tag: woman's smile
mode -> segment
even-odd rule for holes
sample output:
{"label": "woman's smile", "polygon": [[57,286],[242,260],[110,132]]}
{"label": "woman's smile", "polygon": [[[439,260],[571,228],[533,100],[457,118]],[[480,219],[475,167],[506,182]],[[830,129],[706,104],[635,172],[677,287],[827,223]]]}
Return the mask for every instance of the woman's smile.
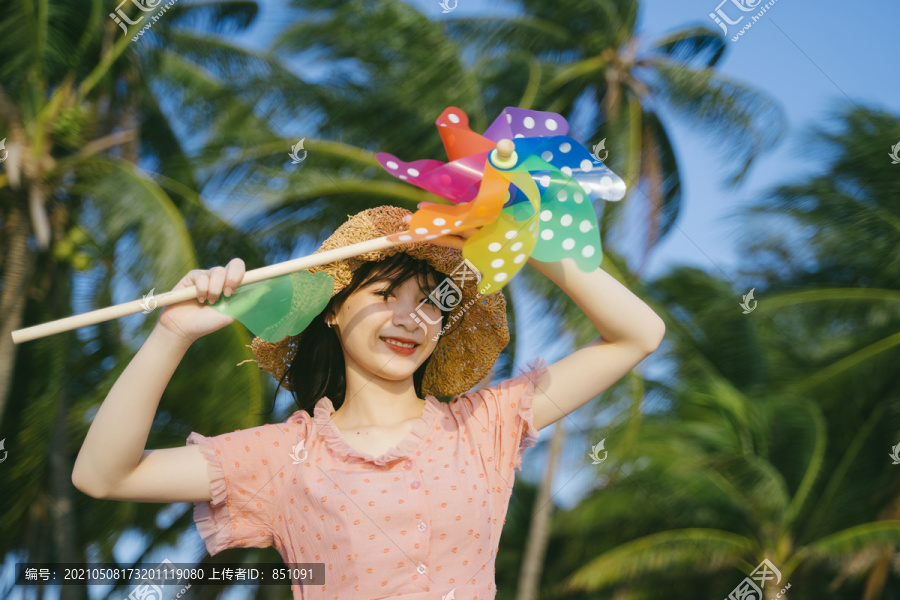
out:
{"label": "woman's smile", "polygon": [[386,346],[394,352],[401,355],[408,356],[412,355],[420,344],[399,340],[401,339],[390,337],[385,337],[383,336],[379,338],[384,342]]}

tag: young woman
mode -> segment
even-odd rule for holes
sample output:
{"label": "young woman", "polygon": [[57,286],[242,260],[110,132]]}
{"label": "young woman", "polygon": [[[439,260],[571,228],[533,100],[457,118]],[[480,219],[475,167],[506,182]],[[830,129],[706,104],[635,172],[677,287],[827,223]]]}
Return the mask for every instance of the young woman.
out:
{"label": "young woman", "polygon": [[[484,600],[495,598],[494,562],[516,471],[521,469],[522,452],[537,441],[539,432],[600,394],[656,349],[664,335],[664,323],[649,307],[601,269],[584,274],[568,259],[555,263],[529,262],[563,289],[587,315],[602,337],[546,368],[539,359],[516,377],[467,393],[485,377],[508,340],[503,294],[478,295],[475,279],[455,281],[462,298],[450,311],[433,303],[433,294],[463,264],[460,247],[471,232],[338,261],[320,268],[335,277],[335,291],[329,304],[301,333],[276,344],[253,340],[259,365],[293,393],[299,408],[286,421],[208,437],[192,432],[185,448],[143,449],[161,394],[191,342],[234,321],[209,306],[238,286],[246,269],[240,258],[225,267],[190,271],[174,288],[197,286],[198,299],[166,307],[149,337],[113,387],[93,421],[74,467],[73,481],[78,489],[96,498],[151,502],[195,502],[194,519],[210,555],[232,547],[276,547],[287,563],[323,563],[326,583],[291,587],[295,598],[371,600],[378,598]],[[408,229],[409,211],[380,206],[349,218],[319,251]],[[434,394],[454,397],[441,403]]]}

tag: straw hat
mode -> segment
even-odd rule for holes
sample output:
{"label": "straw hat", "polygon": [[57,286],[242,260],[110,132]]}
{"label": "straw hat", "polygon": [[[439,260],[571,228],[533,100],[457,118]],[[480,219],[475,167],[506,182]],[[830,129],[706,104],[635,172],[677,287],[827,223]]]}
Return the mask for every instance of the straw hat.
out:
{"label": "straw hat", "polygon": [[[430,358],[423,380],[422,393],[438,396],[452,396],[465,392],[487,376],[500,353],[509,341],[506,313],[506,300],[501,292],[480,296],[474,277],[461,284],[456,278],[452,280],[462,292],[462,297],[449,314],[444,326],[450,325],[440,338]],[[365,261],[378,261],[401,252],[426,261],[438,271],[449,276],[463,264],[462,250],[422,242],[401,244],[307,269],[311,274],[323,270],[334,279],[334,296],[351,282],[355,270]],[[324,241],[316,253],[408,230],[408,225],[402,218],[412,213],[406,209],[386,205],[365,210],[352,216]],[[250,346],[257,358],[259,369],[267,371],[279,382],[295,355],[302,332],[272,344],[256,336]],[[281,384],[287,390],[293,390],[289,373]]]}

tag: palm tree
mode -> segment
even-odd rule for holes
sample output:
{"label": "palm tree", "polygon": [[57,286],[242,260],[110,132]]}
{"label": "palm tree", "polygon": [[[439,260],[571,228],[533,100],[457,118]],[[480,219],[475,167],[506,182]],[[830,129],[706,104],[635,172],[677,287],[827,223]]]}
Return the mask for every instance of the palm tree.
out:
{"label": "palm tree", "polygon": [[[220,148],[234,144],[247,129],[259,135],[265,124],[252,113],[254,102],[279,76],[280,65],[264,56],[233,47],[195,27],[205,18],[212,31],[250,26],[259,10],[255,2],[216,2],[175,5],[135,42],[130,38],[146,19],[123,33],[108,15],[115,3],[90,2],[74,8],[70,2],[17,2],[4,2],[0,33],[0,121],[7,142],[0,182],[0,219],[3,229],[0,347],[0,413],[9,456],[0,475],[3,489],[0,555],[16,552],[20,560],[67,562],[113,560],[112,547],[126,529],[146,534],[147,552],[175,542],[178,532],[192,524],[183,506],[170,525],[158,525],[172,507],[96,501],[71,490],[72,462],[95,409],[136,349],[129,343],[153,324],[151,319],[124,319],[35,341],[16,348],[9,333],[27,324],[51,320],[140,296],[152,288],[167,289],[188,270],[221,262],[223,252],[258,262],[263,253],[204,205],[198,192],[218,175],[213,169]],[[199,342],[187,358],[195,367],[190,376],[177,373],[160,406],[149,445],[180,445],[201,418],[210,433],[257,425],[264,398],[263,379],[253,371],[219,372],[219,360],[233,360],[235,349],[250,343],[246,330],[235,326],[222,332],[228,344]],[[189,141],[177,133],[169,112],[192,123],[198,133],[217,131],[199,151],[189,150]],[[64,585],[63,597],[85,596],[85,590]],[[176,405],[172,397],[198,399]],[[221,124],[220,115],[227,115],[230,128]]]}
{"label": "palm tree", "polygon": [[[895,309],[899,276],[895,264],[881,260],[899,239],[895,222],[897,182],[883,172],[884,151],[900,133],[900,118],[871,110],[853,109],[838,117],[838,131],[819,130],[810,138],[824,153],[825,172],[806,181],[778,187],[767,201],[739,216],[759,224],[747,231],[748,238],[759,235],[766,215],[781,212],[811,233],[803,261],[759,266],[747,280],[757,286],[759,303],[752,318],[737,311],[731,287],[693,269],[680,268],[649,285],[666,321],[677,380],[660,391],[657,403],[667,408],[643,417],[636,444],[616,452],[604,468],[611,481],[561,520],[556,534],[569,542],[565,560],[570,575],[558,591],[598,592],[609,587],[643,593],[650,597],[684,594],[724,596],[766,557],[799,592],[815,598],[851,589],[875,600],[899,578],[889,567],[900,543],[897,503],[900,486],[887,457],[900,425],[897,412],[896,333],[898,322]],[[789,241],[768,241],[751,248],[751,256],[789,256]],[[633,425],[624,411],[606,436]],[[577,529],[588,536],[573,548],[569,534]],[[764,587],[767,599],[781,588]]]}
{"label": "palm tree", "polygon": [[[0,181],[0,205],[8,246],[2,264],[5,283],[2,310],[6,317],[0,337],[0,418],[2,420],[16,354],[9,333],[21,326],[26,286],[32,277],[34,262],[54,244],[55,256],[83,271],[92,267],[88,254],[78,247],[89,242],[82,227],[72,223],[65,213],[79,186],[103,180],[128,187],[115,194],[142,193],[141,221],[156,228],[163,224],[179,232],[168,240],[169,252],[143,252],[154,260],[147,265],[155,272],[177,271],[192,263],[193,254],[164,193],[134,166],[142,157],[155,162],[161,172],[192,189],[198,189],[185,150],[163,115],[165,97],[150,90],[150,85],[167,85],[186,94],[188,101],[199,93],[219,95],[219,102],[237,88],[226,81],[214,86],[199,78],[187,80],[200,66],[189,52],[202,50],[202,39],[174,29],[174,25],[192,18],[210,16],[214,27],[247,26],[258,10],[254,2],[215,2],[195,7],[182,5],[169,10],[139,47],[106,16],[101,2],[91,2],[88,10],[70,12],[70,6],[52,2],[37,11],[29,2],[9,2],[4,4],[0,48],[0,122],[7,135],[8,155]],[[209,42],[206,60],[223,66],[248,60],[246,56],[209,57],[214,46]],[[142,68],[164,65],[154,82],[141,78]],[[119,229],[135,225],[135,214],[123,214]],[[53,236],[54,210],[58,210],[62,235]],[[29,252],[25,242],[33,233],[39,253]],[[102,199],[114,202],[119,199],[113,195]],[[189,56],[178,57],[178,48]],[[154,39],[165,42],[154,47]]]}
{"label": "palm tree", "polygon": [[716,72],[717,63],[725,53],[725,40],[719,32],[704,25],[683,27],[652,42],[637,30],[639,2],[632,0],[554,2],[520,0],[522,14],[516,17],[465,17],[460,12],[449,16],[450,29],[483,42],[486,75],[491,101],[487,106],[492,115],[507,104],[570,115],[570,122],[583,124],[575,134],[586,140],[605,140],[609,155],[604,162],[623,177],[631,190],[624,202],[605,205],[601,222],[602,240],[614,225],[621,225],[625,205],[641,204],[634,208],[646,221],[643,261],[655,245],[668,233],[680,214],[682,199],[678,164],[663,117],[665,111],[686,121],[723,148],[723,155],[735,168],[727,179],[733,186],[741,182],[757,157],[772,147],[782,136],[786,124],[780,109],[762,93]]}

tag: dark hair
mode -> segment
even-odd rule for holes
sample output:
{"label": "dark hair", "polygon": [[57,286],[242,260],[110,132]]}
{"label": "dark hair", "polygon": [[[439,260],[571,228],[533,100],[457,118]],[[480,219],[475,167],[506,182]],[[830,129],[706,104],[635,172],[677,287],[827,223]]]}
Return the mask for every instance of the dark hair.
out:
{"label": "dark hair", "polygon": [[[415,258],[402,252],[378,261],[364,261],[356,270],[350,283],[330,300],[328,304],[310,323],[298,337],[296,352],[279,384],[288,376],[292,387],[291,392],[299,409],[312,413],[317,402],[324,396],[329,397],[336,411],[343,405],[346,388],[346,375],[343,351],[337,331],[327,326],[325,319],[338,313],[343,303],[352,293],[361,288],[380,281],[387,281],[391,283],[385,291],[392,292],[412,277],[416,277],[422,294],[429,295],[433,288],[427,287],[430,277],[439,282],[445,276],[424,260]],[[430,355],[413,374],[413,381],[416,394],[422,397],[422,383],[426,369],[431,359]],[[441,326],[446,322],[449,312],[441,310]]]}

